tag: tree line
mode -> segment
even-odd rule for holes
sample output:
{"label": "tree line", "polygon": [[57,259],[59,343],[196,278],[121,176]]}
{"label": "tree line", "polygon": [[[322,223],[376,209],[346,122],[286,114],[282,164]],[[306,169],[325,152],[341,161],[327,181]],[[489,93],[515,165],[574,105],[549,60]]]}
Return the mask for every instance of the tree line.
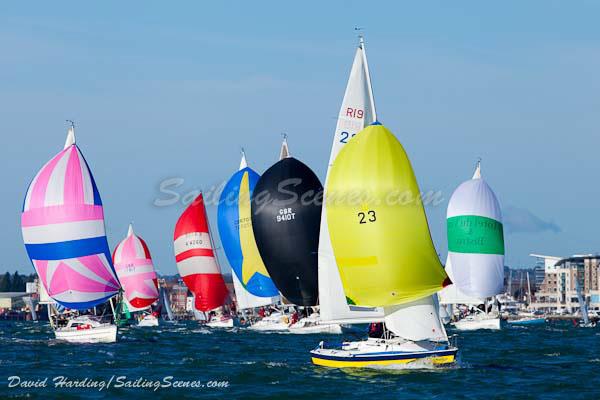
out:
{"label": "tree line", "polygon": [[26,283],[34,281],[36,277],[35,273],[28,275],[21,275],[16,271],[11,275],[8,271],[4,275],[0,275],[0,292],[26,292]]}

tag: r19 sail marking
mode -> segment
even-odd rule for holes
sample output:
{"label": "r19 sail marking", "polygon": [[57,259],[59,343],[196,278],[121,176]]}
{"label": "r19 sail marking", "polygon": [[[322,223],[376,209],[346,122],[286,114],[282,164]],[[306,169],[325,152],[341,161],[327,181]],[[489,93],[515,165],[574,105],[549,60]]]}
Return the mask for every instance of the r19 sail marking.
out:
{"label": "r19 sail marking", "polygon": [[346,110],[346,116],[348,117],[352,117],[362,119],[364,114],[363,110],[350,107],[349,106]]}

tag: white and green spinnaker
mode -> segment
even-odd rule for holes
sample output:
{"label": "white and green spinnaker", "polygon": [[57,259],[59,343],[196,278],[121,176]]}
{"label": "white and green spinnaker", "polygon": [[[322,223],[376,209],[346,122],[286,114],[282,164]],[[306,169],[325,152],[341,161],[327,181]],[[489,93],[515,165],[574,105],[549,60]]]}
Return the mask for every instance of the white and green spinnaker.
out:
{"label": "white and green spinnaker", "polygon": [[479,163],[472,179],[462,183],[454,192],[449,202],[447,213],[447,225],[449,260],[451,261],[453,271],[453,282],[464,294],[477,298],[483,298],[492,296],[502,292],[504,275],[504,256],[505,252],[501,209],[498,201],[494,193],[487,183],[481,177],[480,165]]}

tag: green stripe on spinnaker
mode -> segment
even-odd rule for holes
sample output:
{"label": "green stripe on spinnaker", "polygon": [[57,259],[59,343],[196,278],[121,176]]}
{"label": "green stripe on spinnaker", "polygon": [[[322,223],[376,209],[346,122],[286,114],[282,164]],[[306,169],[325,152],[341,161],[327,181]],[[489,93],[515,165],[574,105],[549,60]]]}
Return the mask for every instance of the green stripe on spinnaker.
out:
{"label": "green stripe on spinnaker", "polygon": [[448,246],[449,251],[458,253],[493,254],[504,255],[503,225],[498,221],[487,217],[467,215],[448,218],[447,222]]}

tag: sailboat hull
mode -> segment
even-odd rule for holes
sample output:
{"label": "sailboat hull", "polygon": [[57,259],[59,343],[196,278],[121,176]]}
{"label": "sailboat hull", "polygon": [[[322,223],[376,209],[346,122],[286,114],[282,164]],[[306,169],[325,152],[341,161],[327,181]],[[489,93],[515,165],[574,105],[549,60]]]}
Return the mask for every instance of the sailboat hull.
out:
{"label": "sailboat hull", "polygon": [[145,315],[138,323],[137,327],[155,327],[159,326],[159,321],[157,317],[153,315]]}
{"label": "sailboat hull", "polygon": [[237,325],[234,319],[232,318],[226,318],[224,319],[214,319],[206,323],[206,326],[210,328],[232,328]]}
{"label": "sailboat hull", "polygon": [[485,329],[490,330],[501,330],[501,323],[500,318],[475,319],[466,318],[453,323],[452,322],[452,326],[458,330],[465,331]]}
{"label": "sailboat hull", "polygon": [[288,328],[288,332],[292,334],[342,334],[342,329],[340,324],[334,323],[322,323],[320,317],[313,317],[314,314],[306,318],[303,318]]}
{"label": "sailboat hull", "polygon": [[[425,366],[442,366],[451,364],[455,362],[458,349],[454,347],[446,346],[442,348],[434,347],[430,349],[422,348],[411,341],[405,344],[395,345],[383,340],[376,340],[371,339],[361,342],[345,343],[342,349],[327,349],[322,346],[310,352],[313,364],[326,367],[339,368],[395,368],[412,364],[421,364]],[[408,345],[405,350],[400,350],[404,345]]]}
{"label": "sailboat hull", "polygon": [[110,324],[104,324],[100,326],[87,329],[79,330],[75,328],[60,328],[55,331],[55,336],[57,340],[73,343],[116,343],[117,329],[116,325]]}
{"label": "sailboat hull", "polygon": [[289,323],[289,316],[279,313],[274,313],[269,316],[267,316],[248,327],[249,330],[260,332],[284,332],[288,331]]}
{"label": "sailboat hull", "polygon": [[546,319],[542,317],[543,318],[527,318],[515,320],[507,320],[508,324],[516,326],[521,326],[538,325],[542,325],[546,323]]}

